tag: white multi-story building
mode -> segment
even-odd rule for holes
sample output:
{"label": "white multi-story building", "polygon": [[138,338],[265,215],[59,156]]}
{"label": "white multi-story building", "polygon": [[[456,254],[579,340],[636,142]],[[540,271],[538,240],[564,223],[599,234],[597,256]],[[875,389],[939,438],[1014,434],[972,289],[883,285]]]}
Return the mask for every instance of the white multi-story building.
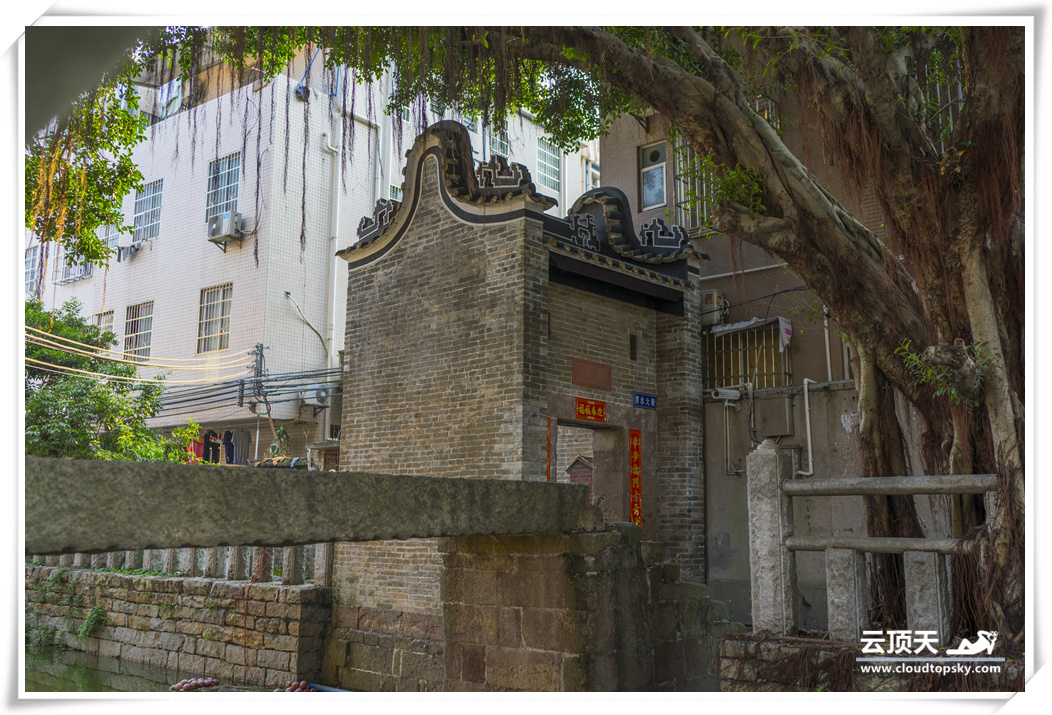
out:
{"label": "white multi-story building", "polygon": [[[348,289],[346,264],[333,254],[357,241],[357,226],[380,199],[400,199],[404,156],[421,129],[441,119],[456,119],[468,127],[476,162],[497,153],[529,168],[538,190],[559,200],[555,211],[565,211],[579,194],[598,185],[598,142],[573,154],[560,151],[526,115],[512,116],[501,134],[421,100],[397,117],[384,112],[392,86],[388,76],[368,86],[346,81],[343,73],[307,69],[323,65],[319,56],[313,64],[303,57],[285,74],[232,89],[228,75],[211,68],[211,99],[190,101],[188,83],[179,80],[143,90],[142,106],[158,115],[133,155],[144,177],[142,191],[126,198],[123,209],[134,234],[101,233],[115,251],[107,265],[75,265],[54,245],[27,238],[25,257],[26,294],[39,296],[48,308],[78,298],[83,313],[117,335],[116,357],[140,361],[139,377],[163,377],[169,384],[165,409],[153,422],[164,431],[193,420],[218,433],[247,429],[253,439],[246,458],[263,458],[278,425],[286,427],[293,455],[305,456],[307,447],[338,436],[340,416],[339,373]],[[411,290],[411,286],[391,286],[391,290]]]}

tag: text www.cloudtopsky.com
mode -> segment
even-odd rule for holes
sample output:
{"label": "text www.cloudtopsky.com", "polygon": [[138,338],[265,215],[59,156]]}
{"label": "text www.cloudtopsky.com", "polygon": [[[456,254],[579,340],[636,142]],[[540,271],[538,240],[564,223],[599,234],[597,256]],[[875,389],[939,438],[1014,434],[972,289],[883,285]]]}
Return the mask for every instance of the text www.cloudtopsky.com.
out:
{"label": "text www.cloudtopsky.com", "polygon": [[956,674],[969,675],[973,673],[982,674],[999,674],[1002,668],[1002,664],[962,663],[950,663],[944,664],[927,662],[923,663],[907,663],[901,662],[893,664],[858,664],[860,671],[864,674],[911,674],[932,673],[940,675],[947,675]]}

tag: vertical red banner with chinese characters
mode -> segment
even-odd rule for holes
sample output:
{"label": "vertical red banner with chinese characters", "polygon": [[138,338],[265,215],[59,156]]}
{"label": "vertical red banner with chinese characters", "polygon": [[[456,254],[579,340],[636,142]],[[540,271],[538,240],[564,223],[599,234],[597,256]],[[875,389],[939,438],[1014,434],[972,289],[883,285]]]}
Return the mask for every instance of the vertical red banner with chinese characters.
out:
{"label": "vertical red banner with chinese characters", "polygon": [[641,490],[642,457],[641,430],[629,430],[629,473],[630,478],[629,491],[629,506],[631,523],[641,527],[641,513],[642,509]]}
{"label": "vertical red banner with chinese characters", "polygon": [[551,418],[547,418],[547,436],[546,459],[546,481],[551,482]]}

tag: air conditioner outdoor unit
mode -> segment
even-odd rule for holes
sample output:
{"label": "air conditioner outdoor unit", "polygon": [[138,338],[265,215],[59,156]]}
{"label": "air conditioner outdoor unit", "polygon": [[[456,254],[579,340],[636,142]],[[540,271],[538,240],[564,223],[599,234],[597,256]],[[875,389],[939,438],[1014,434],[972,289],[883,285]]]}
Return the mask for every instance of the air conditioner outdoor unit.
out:
{"label": "air conditioner outdoor unit", "polygon": [[220,246],[225,253],[227,243],[231,241],[240,241],[242,237],[241,225],[242,217],[240,213],[234,212],[226,212],[209,219],[208,224],[208,240]]}
{"label": "air conditioner outdoor unit", "polygon": [[710,290],[701,292],[702,303],[700,317],[700,323],[703,325],[715,325],[723,323],[726,317],[728,310],[728,305],[721,291],[717,290]]}

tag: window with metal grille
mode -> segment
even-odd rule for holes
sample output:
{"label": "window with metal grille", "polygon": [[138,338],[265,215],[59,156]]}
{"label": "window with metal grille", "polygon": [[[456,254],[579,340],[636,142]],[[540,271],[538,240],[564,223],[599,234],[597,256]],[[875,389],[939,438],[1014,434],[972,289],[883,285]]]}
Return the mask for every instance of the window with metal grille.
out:
{"label": "window with metal grille", "polygon": [[755,389],[788,386],[791,372],[790,348],[782,343],[782,334],[788,321],[774,319],[755,327],[710,332],[706,337],[706,367],[705,386],[709,389],[751,383]]}
{"label": "window with metal grille", "polygon": [[39,283],[39,262],[39,246],[33,246],[25,250],[25,290],[26,294],[35,294]]}
{"label": "window with metal grille", "polygon": [[199,317],[199,335],[197,343],[197,354],[227,349],[229,345],[231,299],[232,295],[232,284],[226,284],[202,290]]}
{"label": "window with metal grille", "polygon": [[133,223],[134,229],[133,237],[135,241],[151,239],[159,236],[163,184],[163,180],[157,180],[144,186],[143,190],[136,194]]}
{"label": "window with metal grille", "polygon": [[538,137],[538,157],[539,179],[541,185],[556,192],[560,191],[561,165],[561,153],[559,149],[554,143],[543,137]]}
{"label": "window with metal grille", "polygon": [[127,306],[124,345],[124,353],[126,358],[144,360],[149,357],[151,341],[153,310],[153,301]]}
{"label": "window with metal grille", "polygon": [[953,63],[947,68],[938,69],[929,67],[921,67],[916,70],[914,75],[921,90],[923,119],[934,142],[941,154],[946,152],[946,141],[952,133],[954,125],[959,118],[964,102],[963,84],[960,65],[958,61]]}
{"label": "window with metal grille", "polygon": [[98,234],[101,239],[109,249],[114,250],[116,249],[118,244],[119,234],[117,227],[113,226],[105,226],[100,229]]}
{"label": "window with metal grille", "polygon": [[770,126],[776,130],[780,129],[780,116],[777,103],[773,99],[763,96],[756,96],[752,102],[752,107],[754,111],[767,121]]}
{"label": "window with metal grille", "polygon": [[664,142],[660,142],[639,148],[640,188],[640,212],[666,205],[666,146]]}
{"label": "window with metal grille", "polygon": [[88,277],[92,274],[92,264],[85,261],[76,262],[75,258],[72,254],[66,253],[63,258],[63,262],[60,282],[70,282]]}
{"label": "window with metal grille", "polygon": [[238,175],[240,168],[240,152],[226,156],[209,163],[208,188],[206,206],[206,222],[227,212],[233,212],[237,211],[238,189]]}
{"label": "window with metal grille", "polygon": [[503,131],[495,133],[491,126],[489,130],[489,151],[490,155],[498,155],[506,159],[510,159],[510,148],[507,134]]}
{"label": "window with metal grille", "polygon": [[392,184],[389,187],[389,198],[397,201],[401,201],[403,196],[402,187]]}
{"label": "window with metal grille", "polygon": [[111,310],[93,314],[93,324],[100,328],[100,333],[113,332],[113,327],[114,311]]}
{"label": "window with metal grille", "polygon": [[692,235],[696,235],[704,228],[710,225],[714,217],[712,200],[715,188],[714,177],[710,169],[705,165],[703,157],[685,141],[680,138],[675,149],[675,169],[673,185],[674,197],[674,212],[673,223],[682,227]]}

